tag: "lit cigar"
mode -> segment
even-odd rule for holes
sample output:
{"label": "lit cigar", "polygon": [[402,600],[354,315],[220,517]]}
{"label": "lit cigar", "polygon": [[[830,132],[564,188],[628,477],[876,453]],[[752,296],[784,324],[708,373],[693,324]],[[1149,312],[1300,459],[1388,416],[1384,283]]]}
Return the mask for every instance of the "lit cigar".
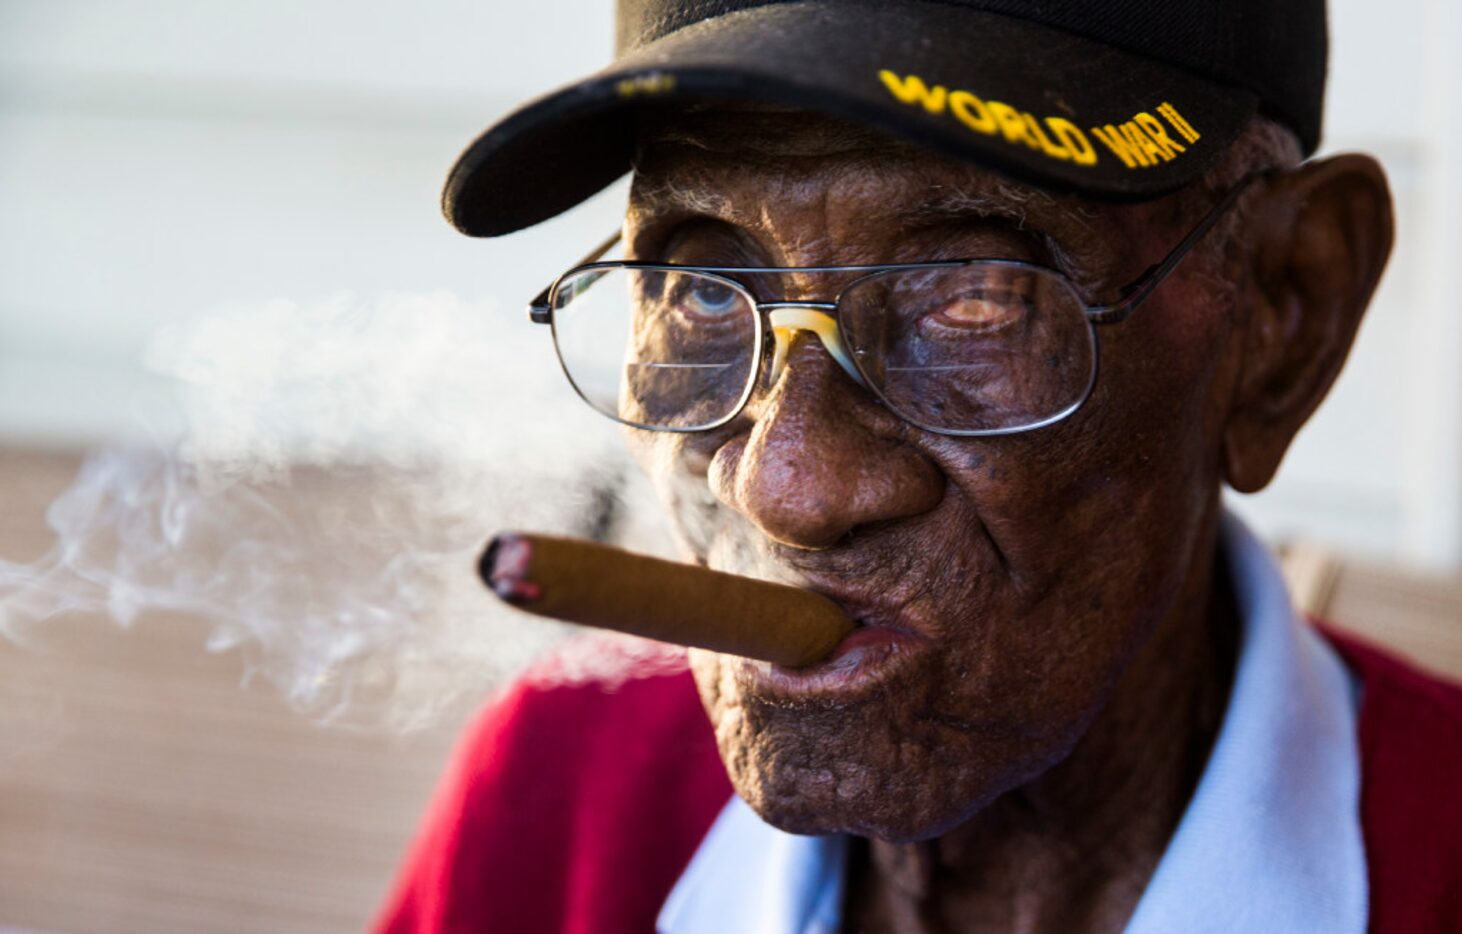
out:
{"label": "lit cigar", "polygon": [[764,660],[791,667],[802,667],[824,659],[855,625],[833,601],[813,592],[635,554],[589,542],[520,533],[504,533],[491,540],[480,562],[480,575],[496,595],[512,605],[538,615],[673,643]]}

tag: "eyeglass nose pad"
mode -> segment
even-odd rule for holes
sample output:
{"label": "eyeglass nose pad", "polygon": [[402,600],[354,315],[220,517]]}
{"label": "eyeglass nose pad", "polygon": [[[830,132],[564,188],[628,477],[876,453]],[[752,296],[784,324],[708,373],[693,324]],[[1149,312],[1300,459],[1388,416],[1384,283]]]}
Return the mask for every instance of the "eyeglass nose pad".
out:
{"label": "eyeglass nose pad", "polygon": [[815,334],[828,352],[845,372],[859,385],[866,388],[866,384],[853,362],[842,340],[836,320],[824,311],[801,307],[781,307],[771,311],[768,316],[774,343],[773,357],[769,374],[769,385],[775,385],[781,377],[795,332],[802,330]]}

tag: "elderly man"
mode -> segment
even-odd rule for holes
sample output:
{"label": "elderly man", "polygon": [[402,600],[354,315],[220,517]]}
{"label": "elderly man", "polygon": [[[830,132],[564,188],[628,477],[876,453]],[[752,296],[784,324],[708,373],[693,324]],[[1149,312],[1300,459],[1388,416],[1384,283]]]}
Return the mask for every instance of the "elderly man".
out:
{"label": "elderly man", "polygon": [[381,924],[384,930],[771,932],[854,931],[1418,931],[1462,928],[1462,695],[1366,648],[1338,641],[1296,621],[1270,556],[1221,505],[1220,489],[1260,490],[1337,375],[1389,253],[1393,226],[1386,180],[1375,161],[1357,154],[1302,164],[1318,143],[1326,50],[1323,0],[1082,4],[1008,0],[622,0],[617,64],[505,119],[469,148],[447,184],[447,215],[467,234],[500,235],[557,214],[633,168],[621,262],[604,246],[542,297],[567,376],[587,402],[626,425],[629,445],[660,491],[688,557],[713,568],[798,584],[832,597],[862,624],[826,662],[800,670],[695,650],[688,675],[638,678],[621,688],[519,686],[477,722],[424,827]]}

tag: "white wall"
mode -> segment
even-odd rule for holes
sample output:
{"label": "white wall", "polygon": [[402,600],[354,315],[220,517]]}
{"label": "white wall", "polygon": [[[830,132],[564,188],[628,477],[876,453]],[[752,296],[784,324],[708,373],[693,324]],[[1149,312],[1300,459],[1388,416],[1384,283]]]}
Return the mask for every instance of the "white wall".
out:
{"label": "white wall", "polygon": [[287,297],[311,301],[343,288],[362,292],[451,290],[471,300],[491,295],[509,308],[506,326],[523,328],[521,304],[616,221],[610,204],[505,241],[472,241],[445,225],[437,207],[441,182],[458,151],[488,123],[517,102],[610,60],[611,6],[552,0],[515,5],[445,0],[413,5],[349,0],[202,2],[167,0],[0,0],[0,435],[19,440],[87,441],[137,432],[130,410],[135,391],[154,388],[138,357],[153,328],[229,303]]}
{"label": "white wall", "polygon": [[1396,198],[1398,238],[1391,265],[1345,372],[1330,399],[1300,436],[1275,483],[1258,497],[1236,498],[1236,505],[1273,537],[1313,537],[1354,551],[1397,558],[1433,568],[1462,567],[1462,277],[1462,197],[1458,173],[1462,166],[1462,12],[1452,0],[1398,0],[1383,5],[1356,0],[1332,0],[1332,53],[1325,151],[1362,150],[1376,153],[1388,170]]}
{"label": "white wall", "polygon": [[[615,222],[614,197],[503,241],[468,241],[441,222],[435,199],[449,162],[472,135],[513,104],[609,61],[612,12],[610,0],[538,0],[526,5],[444,0],[408,5],[366,0],[89,0],[0,0],[0,437],[13,440],[89,442],[135,434],[137,395],[158,388],[139,363],[139,352],[152,330],[226,302],[323,296],[336,290],[452,290],[469,299],[492,296],[505,306],[505,327],[523,328],[519,304]],[[1273,489],[1237,504],[1271,535],[1315,537],[1349,549],[1445,566],[1462,563],[1462,198],[1456,176],[1462,120],[1462,15],[1449,0],[1332,0],[1334,41],[1328,148],[1375,151],[1391,170],[1401,221],[1395,262],[1335,395],[1300,439]]]}

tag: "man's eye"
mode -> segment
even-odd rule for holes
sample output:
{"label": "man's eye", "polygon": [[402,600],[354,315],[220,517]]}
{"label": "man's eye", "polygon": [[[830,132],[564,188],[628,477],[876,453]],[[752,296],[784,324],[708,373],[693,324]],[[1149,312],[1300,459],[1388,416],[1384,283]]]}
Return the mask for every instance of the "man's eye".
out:
{"label": "man's eye", "polygon": [[1026,308],[1024,300],[1017,296],[998,297],[988,294],[962,296],[945,303],[936,312],[936,319],[947,326],[987,331],[1001,329],[1015,322],[1024,315]]}
{"label": "man's eye", "polygon": [[686,283],[678,292],[677,304],[690,315],[705,318],[723,318],[736,311],[745,304],[743,298],[735,289],[713,280],[700,280]]}

